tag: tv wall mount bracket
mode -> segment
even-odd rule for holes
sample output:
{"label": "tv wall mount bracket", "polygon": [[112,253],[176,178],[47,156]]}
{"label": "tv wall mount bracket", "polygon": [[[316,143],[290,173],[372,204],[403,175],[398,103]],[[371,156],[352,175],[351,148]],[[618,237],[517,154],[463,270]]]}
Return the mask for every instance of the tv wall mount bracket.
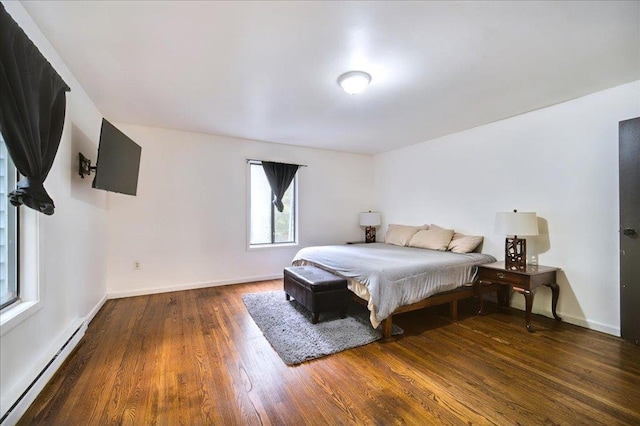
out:
{"label": "tv wall mount bracket", "polygon": [[81,153],[79,153],[79,174],[81,178],[83,178],[90,175],[92,171],[96,172],[97,166],[91,166],[91,160],[87,158]]}

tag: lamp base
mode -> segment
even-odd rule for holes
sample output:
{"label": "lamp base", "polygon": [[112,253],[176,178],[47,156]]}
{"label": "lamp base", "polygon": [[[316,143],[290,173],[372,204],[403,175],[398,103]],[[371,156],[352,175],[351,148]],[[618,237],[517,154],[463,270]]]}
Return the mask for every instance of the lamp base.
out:
{"label": "lamp base", "polygon": [[374,243],[376,240],[376,228],[371,226],[365,228],[365,242],[368,243]]}
{"label": "lamp base", "polygon": [[512,270],[526,270],[526,239],[520,239],[515,236],[512,238],[506,238],[505,243],[505,268]]}

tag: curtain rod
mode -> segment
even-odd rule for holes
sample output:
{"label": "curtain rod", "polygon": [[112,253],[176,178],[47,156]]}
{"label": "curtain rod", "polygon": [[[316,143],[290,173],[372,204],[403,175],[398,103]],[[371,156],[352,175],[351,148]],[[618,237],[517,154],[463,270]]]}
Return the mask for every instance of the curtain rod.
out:
{"label": "curtain rod", "polygon": [[[261,163],[264,161],[268,161],[266,160],[248,159],[246,159],[246,162],[249,163]],[[282,164],[290,164],[295,165],[301,167],[309,167],[306,165],[302,164],[284,163]]]}

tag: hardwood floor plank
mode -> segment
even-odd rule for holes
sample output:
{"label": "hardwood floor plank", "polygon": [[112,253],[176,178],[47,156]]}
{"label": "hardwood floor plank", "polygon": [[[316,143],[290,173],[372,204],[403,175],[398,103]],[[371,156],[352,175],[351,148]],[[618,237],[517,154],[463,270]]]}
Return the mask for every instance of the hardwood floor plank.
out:
{"label": "hardwood floor plank", "polygon": [[91,323],[84,338],[22,418],[20,424],[66,425],[73,424],[220,424],[265,425],[296,424],[427,424],[450,425],[468,424],[491,425],[516,424],[640,424],[640,348],[613,337],[535,315],[532,320],[537,333],[526,332],[523,312],[489,305],[485,316],[475,316],[476,305],[473,300],[459,302],[459,321],[450,321],[447,306],[398,315],[394,320],[406,330],[404,336],[386,343],[377,342],[296,366],[285,365],[249,316],[241,296],[246,293],[282,289],[280,279],[262,282],[136,297],[108,301]]}
{"label": "hardwood floor plank", "polygon": [[[502,400],[506,403],[513,401],[518,405],[518,410],[531,412],[530,416],[534,417],[535,412],[546,413],[546,408],[555,410],[554,419],[563,423],[571,423],[577,409],[587,419],[592,412],[593,419],[606,420],[601,413],[596,412],[591,406],[571,397],[562,386],[557,386],[557,382],[550,380],[540,375],[538,369],[534,366],[530,366],[528,377],[522,375],[522,362],[513,363],[513,358],[504,359],[502,365],[498,367],[492,365],[495,361],[495,354],[489,351],[484,351],[477,354],[469,353],[466,363],[460,362],[460,357],[451,365],[460,374],[475,383],[482,383],[483,387],[476,389],[487,394],[493,400]],[[453,336],[444,336],[443,341],[438,343],[442,347],[446,346]],[[562,407],[572,407],[572,413],[555,409],[560,402]],[[541,383],[552,390],[542,394],[538,391]],[[536,423],[547,422],[546,418],[531,419]],[[509,388],[509,383],[518,385]],[[506,388],[510,389],[508,393],[504,392]]]}
{"label": "hardwood floor plank", "polygon": [[[640,396],[638,392],[638,376],[619,369],[613,370],[598,358],[595,358],[581,347],[570,344],[552,345],[534,345],[527,341],[523,343],[507,344],[495,344],[485,350],[490,353],[492,357],[503,360],[506,364],[515,358],[520,360],[519,368],[534,377],[537,382],[546,380],[550,389],[560,389],[566,393],[575,393],[580,397],[572,401],[577,405],[582,405],[587,412],[595,406],[599,406],[603,411],[613,406],[617,411],[625,413],[631,423],[640,423],[638,410],[627,408],[630,401],[620,404],[619,399],[626,400],[632,395]],[[489,328],[494,333],[506,333],[503,328]],[[619,341],[608,340],[617,345],[629,345]],[[599,340],[599,333],[592,332],[594,339]],[[498,341],[504,342],[507,337],[503,334]],[[584,340],[583,345],[589,345],[589,341]],[[566,325],[565,327],[578,327]]]}

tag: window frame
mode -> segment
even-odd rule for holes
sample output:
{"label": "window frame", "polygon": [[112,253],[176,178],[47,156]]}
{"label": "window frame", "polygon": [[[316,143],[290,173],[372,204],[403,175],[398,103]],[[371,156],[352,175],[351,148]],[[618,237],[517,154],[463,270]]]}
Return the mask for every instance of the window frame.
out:
{"label": "window frame", "polygon": [[[271,223],[270,242],[264,243],[251,243],[251,236],[252,186],[251,166],[262,167],[262,162],[257,160],[247,160],[247,234],[246,241],[248,250],[255,250],[271,248],[289,247],[298,245],[299,237],[299,223],[298,192],[299,186],[298,177],[298,173],[296,173],[289,189],[293,191],[292,213],[293,219],[293,240],[285,242],[275,242],[275,218],[276,216],[274,203],[270,203],[271,215],[270,213]],[[271,199],[273,199],[273,191],[271,191]]]}
{"label": "window frame", "polygon": [[10,305],[0,311],[0,336],[4,335],[16,326],[43,308],[44,304],[41,296],[42,292],[40,278],[41,265],[39,236],[40,220],[40,213],[20,205],[20,221],[19,238],[21,242],[19,250],[20,264],[17,272],[20,278],[20,296],[17,302]]}
{"label": "window frame", "polygon": [[[20,236],[21,232],[20,219],[20,207],[13,207],[7,200],[7,234],[9,234],[9,228],[14,228],[11,233],[14,241],[10,246],[9,241],[9,235],[7,235],[7,251],[6,255],[7,265],[7,280],[15,281],[15,297],[0,304],[0,313],[10,309],[12,305],[20,302],[21,295],[20,264]],[[0,143],[3,145],[6,152],[7,166],[6,172],[7,194],[13,189],[21,177],[10,156],[2,135],[0,133]],[[12,270],[10,265],[14,265]]]}
{"label": "window frame", "polygon": [[[41,295],[40,280],[41,260],[39,254],[40,247],[39,238],[40,214],[36,211],[21,205],[16,207],[9,206],[16,214],[15,253],[15,273],[17,296],[9,302],[4,303],[0,311],[0,336],[4,336],[9,331],[44,307]],[[21,175],[15,167],[15,178],[17,183]],[[0,143],[6,145],[3,139]]]}
{"label": "window frame", "polygon": [[14,249],[11,254],[7,253],[7,262],[11,262],[15,267],[13,274],[15,277],[16,296],[0,305],[0,313],[14,304],[20,302],[21,292],[20,267],[20,207],[15,207],[15,229],[14,233],[15,237]]}

